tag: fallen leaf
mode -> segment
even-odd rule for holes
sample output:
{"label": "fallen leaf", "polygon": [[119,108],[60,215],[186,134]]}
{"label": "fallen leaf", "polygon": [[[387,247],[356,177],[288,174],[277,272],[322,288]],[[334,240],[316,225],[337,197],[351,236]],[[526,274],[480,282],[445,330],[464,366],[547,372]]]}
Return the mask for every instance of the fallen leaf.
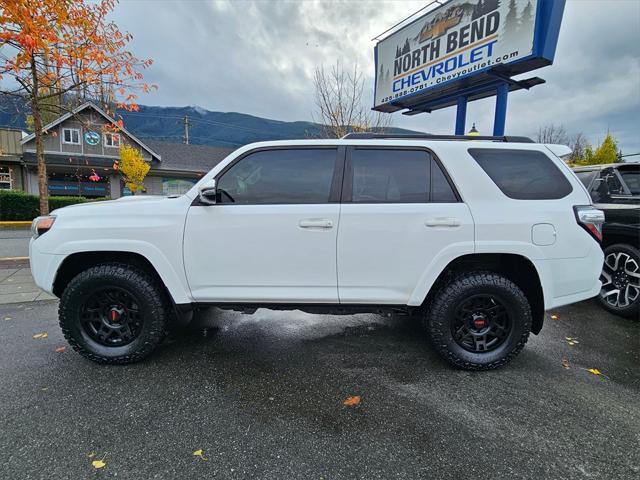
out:
{"label": "fallen leaf", "polygon": [[359,396],[351,396],[344,400],[343,404],[346,406],[355,406],[359,405],[361,401],[361,397]]}
{"label": "fallen leaf", "polygon": [[62,353],[64,352],[66,348],[65,346],[62,346],[55,349],[56,354],[57,353]]}
{"label": "fallen leaf", "polygon": [[88,454],[88,458],[92,458],[95,457],[96,453],[94,452],[92,452]]}
{"label": "fallen leaf", "polygon": [[106,466],[106,463],[102,460],[93,460],[92,462],[92,466],[96,469],[100,469]]}
{"label": "fallen leaf", "polygon": [[585,369],[589,372],[595,375],[602,375],[602,373],[599,369],[593,368],[589,368],[591,369]]}
{"label": "fallen leaf", "polygon": [[558,320],[558,316],[554,314],[553,314],[549,317],[553,320]]}
{"label": "fallen leaf", "polygon": [[562,360],[562,364],[563,368],[568,369],[570,369],[570,365],[568,359],[563,357]]}
{"label": "fallen leaf", "polygon": [[193,455],[199,458],[204,461],[205,461],[209,460],[204,456],[204,451],[201,449],[199,449],[195,451],[194,450]]}
{"label": "fallen leaf", "polygon": [[34,340],[35,339],[43,339],[48,338],[48,334],[47,332],[43,332],[33,335]]}

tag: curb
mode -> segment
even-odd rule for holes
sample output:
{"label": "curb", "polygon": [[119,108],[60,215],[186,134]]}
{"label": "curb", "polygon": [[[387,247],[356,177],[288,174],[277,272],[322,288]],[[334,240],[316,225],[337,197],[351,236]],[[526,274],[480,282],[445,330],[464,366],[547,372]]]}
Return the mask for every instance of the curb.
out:
{"label": "curb", "polygon": [[0,269],[17,268],[22,268],[29,267],[29,257],[0,257]]}
{"label": "curb", "polygon": [[31,221],[0,221],[0,228],[5,227],[19,227],[21,226],[30,227],[32,223]]}

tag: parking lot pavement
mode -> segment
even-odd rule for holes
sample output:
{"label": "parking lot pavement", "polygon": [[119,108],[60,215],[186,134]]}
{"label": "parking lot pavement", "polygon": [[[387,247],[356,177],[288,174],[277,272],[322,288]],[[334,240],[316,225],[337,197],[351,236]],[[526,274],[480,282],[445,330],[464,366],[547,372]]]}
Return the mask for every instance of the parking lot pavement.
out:
{"label": "parking lot pavement", "polygon": [[[66,345],[56,321],[57,301],[0,306],[0,478],[14,479],[147,478],[385,479],[546,478],[637,479],[640,474],[640,324],[609,315],[590,301],[556,311],[557,320],[547,319],[541,335],[532,337],[520,357],[498,371],[474,373],[456,370],[446,365],[426,343],[414,320],[364,315],[338,317],[260,310],[252,316],[215,311],[201,320],[203,326],[169,338],[151,358],[139,364],[120,367],[99,366],[84,359],[67,347],[63,353],[55,350]],[[362,403],[351,408],[343,405],[344,399],[358,394]],[[105,467],[97,472],[90,462],[104,458]],[[598,369],[603,375],[590,374],[589,368]],[[32,336],[47,332],[46,338]]]}

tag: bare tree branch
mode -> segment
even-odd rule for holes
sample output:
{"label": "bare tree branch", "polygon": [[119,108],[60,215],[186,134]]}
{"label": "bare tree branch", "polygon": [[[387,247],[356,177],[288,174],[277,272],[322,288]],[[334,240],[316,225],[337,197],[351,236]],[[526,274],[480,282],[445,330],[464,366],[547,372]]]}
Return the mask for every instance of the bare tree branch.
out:
{"label": "bare tree branch", "polygon": [[339,138],[351,132],[383,131],[391,125],[391,115],[378,112],[374,114],[363,102],[364,82],[363,75],[356,64],[351,72],[346,72],[338,62],[327,71],[324,67],[317,68],[314,74],[315,103],[316,109],[313,116],[315,121],[321,125],[321,138]]}

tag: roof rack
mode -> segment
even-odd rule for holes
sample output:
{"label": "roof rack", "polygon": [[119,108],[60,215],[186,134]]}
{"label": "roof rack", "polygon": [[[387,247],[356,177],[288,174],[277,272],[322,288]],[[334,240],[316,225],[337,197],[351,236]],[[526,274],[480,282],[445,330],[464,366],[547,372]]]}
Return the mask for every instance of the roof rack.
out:
{"label": "roof rack", "polygon": [[461,141],[481,140],[512,143],[536,143],[531,138],[523,136],[480,136],[458,135],[421,134],[387,134],[367,132],[361,133],[349,133],[342,137],[342,139],[384,139],[397,140],[414,139],[437,140],[463,140]]}

